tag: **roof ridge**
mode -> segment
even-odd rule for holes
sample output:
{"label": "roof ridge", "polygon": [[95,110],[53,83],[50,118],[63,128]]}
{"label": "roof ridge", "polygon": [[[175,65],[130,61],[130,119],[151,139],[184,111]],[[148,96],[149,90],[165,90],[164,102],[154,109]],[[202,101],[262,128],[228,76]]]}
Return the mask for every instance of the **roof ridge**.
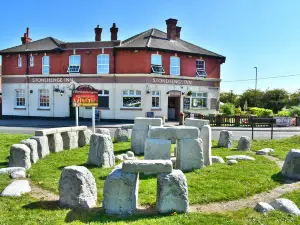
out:
{"label": "roof ridge", "polygon": [[149,38],[146,44],[146,48],[147,46],[148,48],[151,41],[152,36],[154,32],[154,28],[152,28],[152,30],[150,34]]}
{"label": "roof ridge", "polygon": [[[60,48],[60,44],[64,43],[64,42],[50,36],[51,37],[47,37],[51,39],[58,48]],[[59,44],[57,41],[63,42]]]}
{"label": "roof ridge", "polygon": [[[145,34],[146,33],[150,31],[152,29],[148,29],[150,30],[147,30],[138,34],[135,36],[131,37],[123,41],[124,42],[126,42],[125,44],[131,43],[133,41],[139,38]],[[130,40],[128,39],[133,38],[131,40],[127,42],[126,41],[126,40]],[[121,44],[124,45],[123,43]]]}

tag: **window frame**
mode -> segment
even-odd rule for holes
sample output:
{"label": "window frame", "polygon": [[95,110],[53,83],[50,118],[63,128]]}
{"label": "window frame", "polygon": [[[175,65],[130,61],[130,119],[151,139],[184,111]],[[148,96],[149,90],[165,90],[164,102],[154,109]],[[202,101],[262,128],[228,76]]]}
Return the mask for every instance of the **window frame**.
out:
{"label": "window frame", "polygon": [[[202,78],[204,78],[208,76],[206,72],[206,64],[205,60],[201,59],[196,59],[196,76]],[[197,62],[203,62],[203,68],[197,67]],[[200,75],[200,73],[204,73],[206,75]]]}
{"label": "window frame", "polygon": [[[18,108],[26,108],[26,100],[25,89],[15,89],[15,107]],[[19,103],[21,102],[20,99],[24,99],[24,105],[18,105],[18,101]],[[23,92],[21,94],[23,95],[21,96],[20,97],[20,92]]]}
{"label": "window frame", "polygon": [[31,53],[29,60],[30,67],[34,67],[34,57]]}
{"label": "window frame", "polygon": [[[38,89],[38,105],[39,107],[37,108],[42,109],[50,109],[50,93],[49,89]],[[42,95],[41,91],[42,92],[46,93],[47,91],[48,95],[48,104],[47,102],[43,102],[43,103],[47,103],[48,106],[41,106],[41,93]],[[47,97],[46,95],[43,96],[46,96]]]}
{"label": "window frame", "polygon": [[[150,94],[152,94],[151,99],[151,108],[154,109],[160,109],[160,98],[161,100],[160,95],[160,91],[156,90],[155,90]],[[156,98],[154,99],[158,98],[158,106],[153,106],[153,98]],[[156,100],[155,101],[156,103]]]}
{"label": "window frame", "polygon": [[[170,59],[170,75],[179,76],[180,76],[180,60],[181,62],[180,57],[175,56],[171,56]],[[172,59],[178,59],[178,65],[176,66],[172,65]],[[174,69],[174,67],[178,69],[178,73],[176,74],[172,73],[172,66]]]}
{"label": "window frame", "polygon": [[[108,106],[107,107],[103,107],[99,106],[99,101],[98,99],[98,104],[97,108],[104,109],[109,109],[109,96],[110,98],[109,90],[101,89],[102,90],[98,90],[98,97],[108,97]],[[107,94],[105,93],[107,90],[108,93]],[[103,93],[100,93],[101,92]]]}
{"label": "window frame", "polygon": [[[124,89],[123,91],[122,89],[122,108],[133,109],[141,109],[142,107],[142,92],[139,90],[128,89]],[[139,97],[140,99],[140,106],[136,107],[132,107],[124,106],[124,97]],[[130,94],[130,91],[133,91],[134,93],[135,94]],[[125,91],[127,91],[127,94],[124,94]],[[136,93],[139,92],[139,94]]]}
{"label": "window frame", "polygon": [[[110,72],[110,55],[108,54],[98,54],[97,57],[97,74],[109,74]],[[105,64],[99,63],[99,57],[103,57],[101,56],[107,56],[108,58],[108,64]],[[103,65],[102,66],[104,65],[108,67],[107,72],[108,73],[101,73],[99,69],[99,66]],[[101,60],[100,61],[101,63]]]}
{"label": "window frame", "polygon": [[[208,92],[193,92],[191,97],[190,106],[191,109],[199,109],[208,108]],[[199,100],[205,99],[205,104],[206,102],[205,106],[195,107],[193,105],[193,99],[201,99]]]}
{"label": "window frame", "polygon": [[[69,74],[76,74],[80,73],[81,67],[81,55],[80,55],[72,54],[74,55],[69,55],[69,63],[67,71]],[[74,56],[79,57],[79,64],[71,64],[71,58],[74,57],[76,57]],[[70,67],[72,66],[76,66],[80,67],[78,68],[78,72],[70,72]]]}
{"label": "window frame", "polygon": [[18,55],[18,61],[17,62],[18,68],[22,68],[22,56],[20,55]]}
{"label": "window frame", "polygon": [[[44,55],[42,58],[42,74],[45,75],[49,75],[50,73],[50,56]],[[45,57],[48,58],[48,65],[45,65],[44,63],[44,59]],[[44,70],[45,67],[49,68],[48,69],[48,73],[45,73]]]}
{"label": "window frame", "polygon": [[[162,55],[158,54],[151,54],[151,73],[154,74],[158,74],[163,75],[161,74],[165,73],[162,62]],[[159,56],[160,58],[160,63],[158,64],[153,62],[153,57],[155,56]],[[160,67],[162,70],[162,72],[154,72],[154,67]]]}

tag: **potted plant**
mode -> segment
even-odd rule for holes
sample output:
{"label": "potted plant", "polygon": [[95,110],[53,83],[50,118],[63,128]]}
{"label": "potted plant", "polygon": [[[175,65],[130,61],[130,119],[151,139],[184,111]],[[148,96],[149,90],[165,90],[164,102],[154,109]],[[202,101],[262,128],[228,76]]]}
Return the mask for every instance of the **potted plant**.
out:
{"label": "potted plant", "polygon": [[187,93],[187,96],[192,96],[192,91],[190,89]]}

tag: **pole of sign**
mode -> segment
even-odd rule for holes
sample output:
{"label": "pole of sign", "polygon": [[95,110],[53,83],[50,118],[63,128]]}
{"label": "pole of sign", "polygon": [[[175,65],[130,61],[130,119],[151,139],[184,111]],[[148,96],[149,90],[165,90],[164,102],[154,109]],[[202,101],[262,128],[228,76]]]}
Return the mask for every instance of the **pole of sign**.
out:
{"label": "pole of sign", "polygon": [[95,133],[95,107],[92,107],[92,132]]}
{"label": "pole of sign", "polygon": [[79,112],[79,107],[76,106],[75,109],[76,107],[76,125],[78,128],[79,124],[79,114],[78,116]]}

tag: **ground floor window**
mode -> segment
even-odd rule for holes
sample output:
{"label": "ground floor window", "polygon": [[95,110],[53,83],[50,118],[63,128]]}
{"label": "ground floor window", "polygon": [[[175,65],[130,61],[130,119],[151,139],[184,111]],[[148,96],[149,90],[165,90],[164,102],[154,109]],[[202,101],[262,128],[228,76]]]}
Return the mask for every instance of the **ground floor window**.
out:
{"label": "ground floor window", "polygon": [[39,108],[49,108],[50,106],[49,91],[50,90],[44,89],[40,89],[39,92]]}
{"label": "ground floor window", "polygon": [[18,89],[14,90],[16,91],[16,107],[20,108],[24,108],[25,106],[25,90],[23,89]]}
{"label": "ground floor window", "polygon": [[107,90],[99,90],[98,93],[98,108],[109,108],[109,91]]}
{"label": "ground floor window", "polygon": [[207,93],[203,93],[199,92],[201,93],[192,93],[191,103],[191,107],[194,108],[200,108],[207,107]]}
{"label": "ground floor window", "polygon": [[137,90],[123,90],[122,94],[123,104],[122,106],[128,108],[141,108],[141,91]]}
{"label": "ground floor window", "polygon": [[159,108],[160,106],[160,92],[158,91],[152,91],[152,108]]}

